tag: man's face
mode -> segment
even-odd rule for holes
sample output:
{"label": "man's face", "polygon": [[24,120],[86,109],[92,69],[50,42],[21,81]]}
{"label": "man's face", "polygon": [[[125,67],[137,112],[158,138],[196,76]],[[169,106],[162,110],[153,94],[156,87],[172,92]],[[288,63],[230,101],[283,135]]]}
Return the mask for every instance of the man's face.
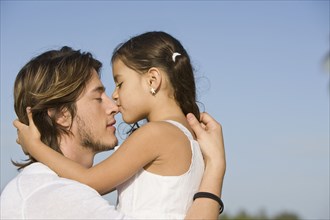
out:
{"label": "man's face", "polygon": [[72,131],[74,135],[83,147],[91,149],[95,152],[99,152],[112,149],[117,145],[118,141],[115,135],[115,121],[114,117],[118,112],[118,107],[105,93],[105,89],[95,70],[93,68],[92,77],[87,84],[84,92],[80,96],[76,104],[77,108],[77,112],[76,116],[73,120]]}

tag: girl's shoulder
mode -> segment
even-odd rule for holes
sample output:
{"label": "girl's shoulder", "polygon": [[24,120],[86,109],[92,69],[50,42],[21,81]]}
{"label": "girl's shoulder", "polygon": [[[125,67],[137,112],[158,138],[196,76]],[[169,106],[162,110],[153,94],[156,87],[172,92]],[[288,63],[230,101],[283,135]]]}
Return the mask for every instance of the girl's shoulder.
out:
{"label": "girl's shoulder", "polygon": [[138,136],[146,141],[155,143],[169,143],[174,142],[178,140],[186,139],[186,136],[182,130],[177,126],[173,124],[166,121],[152,121],[154,122],[149,122],[142,126],[140,128],[133,132],[134,133],[130,136]]}
{"label": "girl's shoulder", "polygon": [[148,132],[155,135],[160,134],[167,134],[177,133],[180,129],[172,123],[165,121],[152,121],[154,122],[149,122],[142,126],[138,129],[136,129],[141,131],[139,132]]}
{"label": "girl's shoulder", "polygon": [[164,121],[157,121],[153,122],[149,122],[143,125],[134,131],[127,139],[145,138],[150,139],[156,137],[160,138],[158,137],[165,135],[169,133],[173,130],[173,125],[171,125],[168,123]]}

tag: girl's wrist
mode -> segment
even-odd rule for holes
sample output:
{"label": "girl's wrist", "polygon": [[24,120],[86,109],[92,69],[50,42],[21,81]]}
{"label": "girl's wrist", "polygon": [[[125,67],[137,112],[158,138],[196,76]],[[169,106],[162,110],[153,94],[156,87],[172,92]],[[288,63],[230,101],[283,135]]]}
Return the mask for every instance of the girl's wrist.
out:
{"label": "girl's wrist", "polygon": [[206,165],[205,169],[202,183],[200,186],[199,192],[200,191],[209,192],[221,197],[221,194],[224,176],[225,174],[225,167],[221,166],[220,167],[218,163],[214,164],[210,163]]}
{"label": "girl's wrist", "polygon": [[218,174],[222,174],[220,175],[224,176],[226,168],[226,163],[225,159],[220,160],[216,160],[208,159],[210,160],[205,160],[205,168],[210,170],[211,172],[213,171],[217,173]]}

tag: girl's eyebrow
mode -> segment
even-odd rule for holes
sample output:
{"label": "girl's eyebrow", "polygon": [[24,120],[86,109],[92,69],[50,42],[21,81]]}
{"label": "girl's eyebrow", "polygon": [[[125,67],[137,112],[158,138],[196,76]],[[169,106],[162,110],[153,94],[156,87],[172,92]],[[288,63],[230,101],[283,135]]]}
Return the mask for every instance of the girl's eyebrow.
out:
{"label": "girl's eyebrow", "polygon": [[119,74],[114,74],[114,78],[113,76],[115,82],[119,80],[117,79],[121,77],[121,75]]}

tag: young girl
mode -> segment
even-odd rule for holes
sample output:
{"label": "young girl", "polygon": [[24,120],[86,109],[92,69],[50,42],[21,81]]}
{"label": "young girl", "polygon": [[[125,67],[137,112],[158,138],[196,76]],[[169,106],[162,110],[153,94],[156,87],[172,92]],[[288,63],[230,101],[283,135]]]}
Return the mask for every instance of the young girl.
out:
{"label": "young girl", "polygon": [[[40,141],[36,142],[36,138],[31,138],[23,147],[37,159],[51,168],[61,176],[79,181],[92,187],[102,194],[109,193],[115,186],[118,191],[118,210],[135,218],[158,218],[167,219],[178,218],[183,219],[192,202],[194,195],[197,191],[204,171],[204,164],[202,155],[194,135],[186,120],[185,114],[191,112],[199,119],[199,111],[196,101],[196,92],[193,71],[188,54],[179,41],[168,34],[163,32],[148,32],[132,38],[117,48],[114,52],[112,60],[113,75],[116,87],[112,95],[118,106],[123,118],[126,123],[135,123],[145,118],[148,122],[129,136],[124,142],[109,158],[89,169],[83,167],[65,158],[60,154],[53,152]],[[53,162],[61,159],[61,163]]]}

